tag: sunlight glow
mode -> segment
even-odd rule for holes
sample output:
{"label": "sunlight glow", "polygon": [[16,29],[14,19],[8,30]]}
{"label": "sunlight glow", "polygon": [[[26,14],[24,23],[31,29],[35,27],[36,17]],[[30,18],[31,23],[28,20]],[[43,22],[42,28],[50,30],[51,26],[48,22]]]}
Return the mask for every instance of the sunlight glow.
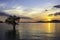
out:
{"label": "sunlight glow", "polygon": [[48,19],[48,21],[51,21],[51,19]]}
{"label": "sunlight glow", "polygon": [[48,23],[48,33],[54,33],[55,31],[55,25],[52,23]]}
{"label": "sunlight glow", "polygon": [[48,32],[50,33],[51,32],[50,23],[48,23]]}
{"label": "sunlight glow", "polygon": [[54,18],[49,16],[48,16],[47,19],[47,21],[50,21]]}

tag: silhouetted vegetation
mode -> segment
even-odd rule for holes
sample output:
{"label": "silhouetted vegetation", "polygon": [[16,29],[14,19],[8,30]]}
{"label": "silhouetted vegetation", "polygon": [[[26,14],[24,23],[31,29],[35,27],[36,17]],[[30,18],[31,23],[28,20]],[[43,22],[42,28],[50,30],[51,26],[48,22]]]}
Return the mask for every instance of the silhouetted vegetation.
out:
{"label": "silhouetted vegetation", "polygon": [[58,20],[53,20],[49,22],[57,23],[60,23],[60,21]]}
{"label": "silhouetted vegetation", "polygon": [[3,21],[0,21],[0,23],[3,23]]}
{"label": "silhouetted vegetation", "polygon": [[7,23],[12,25],[13,27],[13,33],[17,32],[16,31],[16,30],[15,26],[18,25],[18,24],[20,17],[14,16],[10,16],[4,21]]}

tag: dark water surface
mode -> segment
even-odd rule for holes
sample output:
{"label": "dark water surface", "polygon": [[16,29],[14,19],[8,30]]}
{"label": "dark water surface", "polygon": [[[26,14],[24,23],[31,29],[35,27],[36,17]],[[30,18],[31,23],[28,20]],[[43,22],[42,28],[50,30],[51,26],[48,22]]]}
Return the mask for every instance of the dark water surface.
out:
{"label": "dark water surface", "polygon": [[11,25],[4,23],[0,23],[0,40],[60,40],[60,23],[20,23],[20,24],[16,26],[16,32],[14,33],[13,34],[12,25]]}

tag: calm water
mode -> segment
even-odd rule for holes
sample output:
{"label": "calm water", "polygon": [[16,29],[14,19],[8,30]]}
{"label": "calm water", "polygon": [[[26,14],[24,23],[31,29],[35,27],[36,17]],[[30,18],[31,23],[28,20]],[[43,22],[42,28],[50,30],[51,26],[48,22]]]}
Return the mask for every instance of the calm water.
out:
{"label": "calm water", "polygon": [[4,24],[0,24],[0,40],[24,40],[22,39],[31,40],[60,40],[60,23],[20,23],[20,24],[16,26],[16,34],[14,36],[12,29],[12,25],[10,25],[3,23]]}

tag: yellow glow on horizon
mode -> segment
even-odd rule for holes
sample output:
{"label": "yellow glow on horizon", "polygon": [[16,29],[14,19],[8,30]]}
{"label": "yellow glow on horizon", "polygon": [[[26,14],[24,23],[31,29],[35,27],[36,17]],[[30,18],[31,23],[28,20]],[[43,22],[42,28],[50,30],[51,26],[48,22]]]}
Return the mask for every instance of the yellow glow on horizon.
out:
{"label": "yellow glow on horizon", "polygon": [[48,21],[51,21],[51,19],[48,19]]}
{"label": "yellow glow on horizon", "polygon": [[46,20],[49,21],[53,20],[54,17],[50,16],[48,16],[47,15]]}

